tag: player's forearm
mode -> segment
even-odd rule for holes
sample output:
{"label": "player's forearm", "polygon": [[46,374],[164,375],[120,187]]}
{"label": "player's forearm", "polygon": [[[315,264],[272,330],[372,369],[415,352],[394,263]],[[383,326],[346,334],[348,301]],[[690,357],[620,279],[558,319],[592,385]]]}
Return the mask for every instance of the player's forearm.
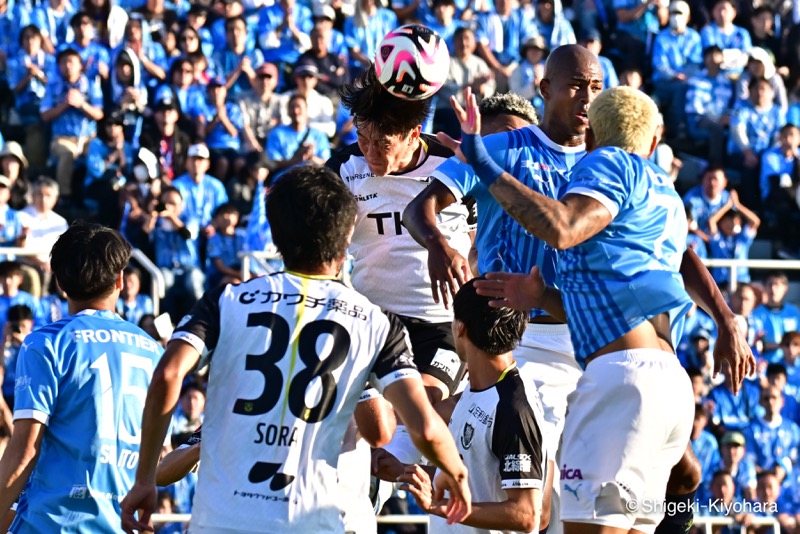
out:
{"label": "player's forearm", "polygon": [[193,445],[175,450],[166,455],[158,464],[156,471],[156,484],[159,486],[168,486],[182,479],[192,471],[198,465],[200,458],[200,444],[198,443]]}
{"label": "player's forearm", "polygon": [[455,197],[445,185],[438,180],[434,180],[416,197],[408,204],[403,213],[403,223],[413,238],[422,246],[426,248],[431,244],[439,243],[444,237],[436,223],[436,214],[456,201]]}
{"label": "player's forearm", "polygon": [[713,278],[693,249],[689,248],[684,253],[680,269],[687,292],[694,302],[713,318],[718,327],[722,328],[731,321],[735,321],[735,316],[726,303]]}
{"label": "player's forearm", "polygon": [[567,323],[567,319],[561,294],[559,290],[553,287],[547,286],[539,307],[548,313],[553,318],[563,323]]}
{"label": "player's forearm", "polygon": [[16,500],[26,484],[35,465],[41,444],[41,439],[43,435],[42,424],[32,419],[18,421],[10,441],[0,462],[0,512],[6,513]]}
{"label": "player's forearm", "polygon": [[400,413],[401,417],[417,449],[433,464],[454,478],[459,479],[466,477],[467,471],[461,459],[450,432],[443,420],[439,417],[426,398],[424,410],[416,413]]}
{"label": "player's forearm", "polygon": [[153,377],[148,393],[142,417],[142,432],[139,462],[136,477],[137,481],[145,483],[155,484],[157,467],[160,454],[169,426],[171,415],[177,403],[180,392],[180,382],[175,384],[165,378],[158,368]]}
{"label": "player's forearm", "polygon": [[540,520],[542,510],[517,502],[508,500],[501,502],[472,502],[472,512],[469,517],[462,522],[465,525],[480,529],[525,532],[532,532]]}

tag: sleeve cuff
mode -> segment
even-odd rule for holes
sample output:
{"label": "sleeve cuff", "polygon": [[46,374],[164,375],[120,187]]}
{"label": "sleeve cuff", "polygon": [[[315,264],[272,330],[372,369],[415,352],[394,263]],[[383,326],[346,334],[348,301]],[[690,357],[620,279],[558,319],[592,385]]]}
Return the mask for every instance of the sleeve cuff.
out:
{"label": "sleeve cuff", "polygon": [[187,343],[197,350],[202,356],[206,351],[206,347],[203,341],[199,337],[194,334],[190,332],[184,331],[178,331],[173,333],[172,337],[170,338],[170,342],[174,340],[179,340],[183,341]]}
{"label": "sleeve cuff", "polygon": [[404,368],[393,371],[381,378],[376,378],[374,381],[374,385],[377,391],[382,393],[388,386],[397,381],[410,378],[414,379],[421,380],[420,373],[414,368]]}
{"label": "sleeve cuff", "polygon": [[14,421],[22,420],[27,419],[33,419],[47,426],[49,422],[49,414],[38,410],[32,409],[21,409],[15,411],[13,417]]}
{"label": "sleeve cuff", "polygon": [[616,217],[619,211],[619,207],[609,198],[600,192],[598,191],[583,187],[575,187],[568,190],[566,194],[576,194],[586,196],[594,199],[601,203],[610,213],[612,215],[612,219]]}
{"label": "sleeve cuff", "polygon": [[437,180],[447,187],[450,191],[455,197],[458,202],[464,197],[464,193],[462,191],[455,183],[450,177],[440,171],[437,170],[432,173],[431,178]]}

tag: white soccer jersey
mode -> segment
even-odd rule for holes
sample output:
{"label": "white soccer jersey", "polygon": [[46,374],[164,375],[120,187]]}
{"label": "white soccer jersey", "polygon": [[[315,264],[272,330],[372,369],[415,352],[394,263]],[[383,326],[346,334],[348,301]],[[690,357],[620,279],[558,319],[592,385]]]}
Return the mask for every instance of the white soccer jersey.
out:
{"label": "white soccer jersey", "polygon": [[[430,174],[454,153],[436,141],[433,136],[422,135],[424,153],[419,164],[413,169],[403,174],[377,177],[373,174],[357,144],[351,145],[329,160],[327,166],[340,175],[357,200],[358,208],[355,230],[349,250],[355,259],[352,274],[352,283],[355,288],[384,309],[402,315],[432,322],[452,321],[452,311],[433,301],[427,264],[428,251],[416,242],[402,224],[402,215],[405,208],[430,182]],[[450,245],[466,258],[471,244],[467,219],[469,210],[463,203],[454,203],[437,215],[438,227],[448,240]]]}
{"label": "white soccer jersey", "polygon": [[[469,474],[469,484],[473,502],[500,502],[508,500],[504,490],[533,488],[543,490],[546,470],[547,456],[543,446],[542,427],[544,416],[538,394],[530,381],[522,381],[517,367],[510,369],[494,386],[477,392],[468,384],[450,417],[449,428]],[[499,534],[506,531],[480,529],[460,524],[447,525],[445,517],[431,516],[430,532],[469,534],[486,533]]]}
{"label": "white soccer jersey", "polygon": [[396,318],[385,315],[363,296],[333,279],[278,273],[207,293],[177,328],[172,338],[186,341],[201,351],[206,347],[211,353],[201,459],[190,531],[194,533],[221,532],[344,532],[337,499],[337,461],[347,426],[368,380],[380,391],[396,380],[419,376],[414,366],[403,327]]}

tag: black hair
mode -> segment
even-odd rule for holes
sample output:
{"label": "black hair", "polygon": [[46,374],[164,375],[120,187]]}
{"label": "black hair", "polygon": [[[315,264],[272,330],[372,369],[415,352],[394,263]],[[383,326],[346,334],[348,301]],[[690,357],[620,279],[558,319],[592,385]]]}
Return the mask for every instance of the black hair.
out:
{"label": "black hair", "polygon": [[192,391],[199,391],[205,397],[206,393],[205,388],[199,383],[194,381],[190,381],[185,384],[182,388],[180,396],[182,397],[186,394]]}
{"label": "black hair", "polygon": [[792,129],[796,129],[800,128],[799,126],[790,122],[781,127],[779,131],[780,134],[783,134],[787,132]]}
{"label": "black hair", "polygon": [[460,321],[466,326],[466,334],[470,341],[480,350],[494,356],[504,354],[514,349],[518,344],[527,326],[527,317],[524,312],[511,309],[490,307],[489,303],[492,299],[488,297],[478,295],[474,284],[475,280],[486,279],[481,277],[469,281],[461,287],[455,297],[453,305],[455,319]]}
{"label": "black hair", "polygon": [[205,55],[199,47],[198,49],[193,52],[186,53],[186,58],[190,60],[193,66],[200,61],[205,61],[207,67],[208,65],[208,59]]}
{"label": "black hair", "polygon": [[193,65],[191,61],[188,57],[182,56],[175,59],[172,65],[169,70],[168,79],[171,83],[174,78],[175,74],[181,71],[184,65],[187,64],[193,69]]}
{"label": "black hair", "polygon": [[59,64],[63,58],[70,56],[75,56],[83,63],[82,59],[78,51],[74,48],[68,46],[60,51],[56,56],[56,63]]}
{"label": "black hair", "polygon": [[775,11],[768,5],[762,5],[753,10],[750,18],[754,18],[761,15],[765,13],[769,14],[771,16],[775,16]]}
{"label": "black hair", "polygon": [[730,479],[734,479],[732,474],[729,470],[725,469],[720,469],[716,471],[715,471],[712,476],[712,481],[715,480],[720,477],[727,476],[732,478]]}
{"label": "black hair", "polygon": [[769,81],[764,77],[760,76],[758,77],[754,77],[750,80],[748,84],[748,88],[752,95],[756,86],[756,85],[760,83],[764,83],[770,86],[771,89],[771,85]]}
{"label": "black hair", "polygon": [[100,225],[77,220],[58,238],[51,251],[51,267],[58,284],[71,300],[85,301],[107,296],[113,291],[119,274],[128,264],[131,254],[131,246],[117,231]]}
{"label": "black hair", "polygon": [[344,86],[340,91],[341,103],[350,111],[357,128],[362,123],[368,123],[374,125],[383,135],[407,135],[415,128],[425,122],[431,111],[431,99],[417,100],[408,100],[399,98],[392,95],[381,86],[373,65],[366,69],[353,82]]}
{"label": "black hair", "polygon": [[794,330],[785,333],[781,339],[780,345],[785,346],[790,345],[792,341],[800,336],[800,332]]}
{"label": "black hair", "polygon": [[0,262],[0,278],[17,275],[22,275],[22,268],[19,262],[7,260]]}
{"label": "black hair", "polygon": [[707,415],[704,408],[703,408],[702,404],[698,403],[695,404],[695,409],[694,418],[696,419],[699,415],[707,416]]}
{"label": "black hair", "polygon": [[84,18],[92,19],[89,13],[82,10],[77,12],[70,18],[69,25],[72,27],[79,26]]}
{"label": "black hair", "polygon": [[237,21],[240,21],[245,25],[245,29],[247,26],[246,21],[244,17],[242,15],[239,15],[235,16],[229,17],[225,19],[224,26],[226,30],[234,23]]}
{"label": "black hair", "polygon": [[703,171],[702,176],[706,176],[704,175],[717,172],[721,172],[727,176],[725,172],[725,168],[723,166],[715,164],[708,164]]}
{"label": "black hair", "polygon": [[471,27],[467,26],[460,26],[454,31],[452,39],[454,41],[459,38],[466,32],[468,31],[473,33],[474,35],[474,31]]}
{"label": "black hair", "polygon": [[702,377],[703,375],[702,371],[699,368],[695,367],[687,367],[686,371],[691,380],[692,379],[697,376],[698,376]]}
{"label": "black hair", "polygon": [[778,477],[777,472],[773,469],[768,469],[762,471],[757,474],[756,479],[758,481],[759,481],[767,477],[767,476],[771,476],[776,477],[780,481],[780,477]]}
{"label": "black hair", "polygon": [[212,220],[218,216],[228,214],[234,214],[238,217],[240,213],[238,209],[234,203],[231,202],[227,202],[220,205],[213,211],[212,216]]}
{"label": "black hair", "polygon": [[[719,52],[721,55],[722,51],[722,50],[719,46],[715,45],[711,45],[703,49],[702,54],[702,58],[706,58],[709,54]],[[723,1],[727,1],[729,0],[725,0]],[[719,0],[722,1],[724,0]]]}
{"label": "black hair", "polygon": [[770,363],[767,367],[766,372],[766,376],[770,376],[781,375],[788,376],[787,369],[785,365],[781,363]]}
{"label": "black hair", "polygon": [[766,274],[765,281],[774,278],[782,281],[786,284],[788,284],[788,277],[784,271],[771,271]]}
{"label": "black hair", "polygon": [[17,322],[25,320],[33,320],[34,317],[32,309],[26,305],[22,304],[17,304],[9,308],[7,312],[7,322]]}
{"label": "black hair", "polygon": [[342,259],[349,244],[349,238],[356,216],[356,200],[341,179],[328,168],[305,165],[291,169],[273,184],[266,201],[267,215],[272,231],[273,241],[283,257],[287,269],[294,270],[315,269],[324,264]]}
{"label": "black hair", "polygon": [[134,265],[130,264],[125,267],[123,271],[124,275],[136,275],[141,281],[142,275],[142,273],[140,269]]}
{"label": "black hair", "polygon": [[21,48],[23,42],[25,33],[29,31],[33,32],[36,35],[41,39],[43,38],[41,31],[37,26],[33,24],[29,24],[21,29],[18,36],[18,42]]}
{"label": "black hair", "polygon": [[162,198],[165,194],[170,193],[176,193],[182,201],[183,197],[180,191],[180,190],[173,186],[166,186],[161,188],[161,192],[160,193],[159,198]]}

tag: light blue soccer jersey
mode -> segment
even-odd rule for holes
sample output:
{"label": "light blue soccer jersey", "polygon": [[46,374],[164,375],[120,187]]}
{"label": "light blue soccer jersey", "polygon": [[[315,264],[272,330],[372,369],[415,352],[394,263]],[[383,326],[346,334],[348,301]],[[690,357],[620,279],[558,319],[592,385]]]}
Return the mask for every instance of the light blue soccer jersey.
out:
{"label": "light blue soccer jersey", "polygon": [[565,193],[590,196],[603,204],[614,217],[608,226],[587,241],[563,252],[560,257],[559,272],[563,300],[577,359],[583,359],[625,334],[646,320],[664,312],[670,312],[674,348],[682,332],[683,317],[692,305],[685,288],[679,270],[685,248],[688,229],[684,208],[680,196],[675,192],[670,177],[651,162],[615,147],[605,147],[589,153],[574,169]]}
{"label": "light blue soccer jersey", "polygon": [[18,507],[10,533],[79,533],[120,532],[120,502],[133,485],[139,455],[142,411],[152,374],[164,350],[141,329],[111,312],[88,310],[37,329],[27,337],[18,358],[14,420],[34,419],[46,425],[40,455]]}
{"label": "light blue soccer jersey", "polygon": [[[539,266],[547,285],[557,286],[557,251],[528,232],[505,211],[475,174],[472,167],[453,157],[438,167],[432,176],[445,184],[459,200],[468,194],[476,199],[478,214],[478,224],[476,238],[479,272],[483,274],[495,271],[526,273],[534,266]],[[584,146],[566,147],[554,143],[535,125],[516,130],[490,135],[484,138],[487,149],[497,163],[527,187],[550,198],[559,198],[568,180],[567,173],[585,154]],[[543,315],[541,310],[533,310],[531,316]]]}

